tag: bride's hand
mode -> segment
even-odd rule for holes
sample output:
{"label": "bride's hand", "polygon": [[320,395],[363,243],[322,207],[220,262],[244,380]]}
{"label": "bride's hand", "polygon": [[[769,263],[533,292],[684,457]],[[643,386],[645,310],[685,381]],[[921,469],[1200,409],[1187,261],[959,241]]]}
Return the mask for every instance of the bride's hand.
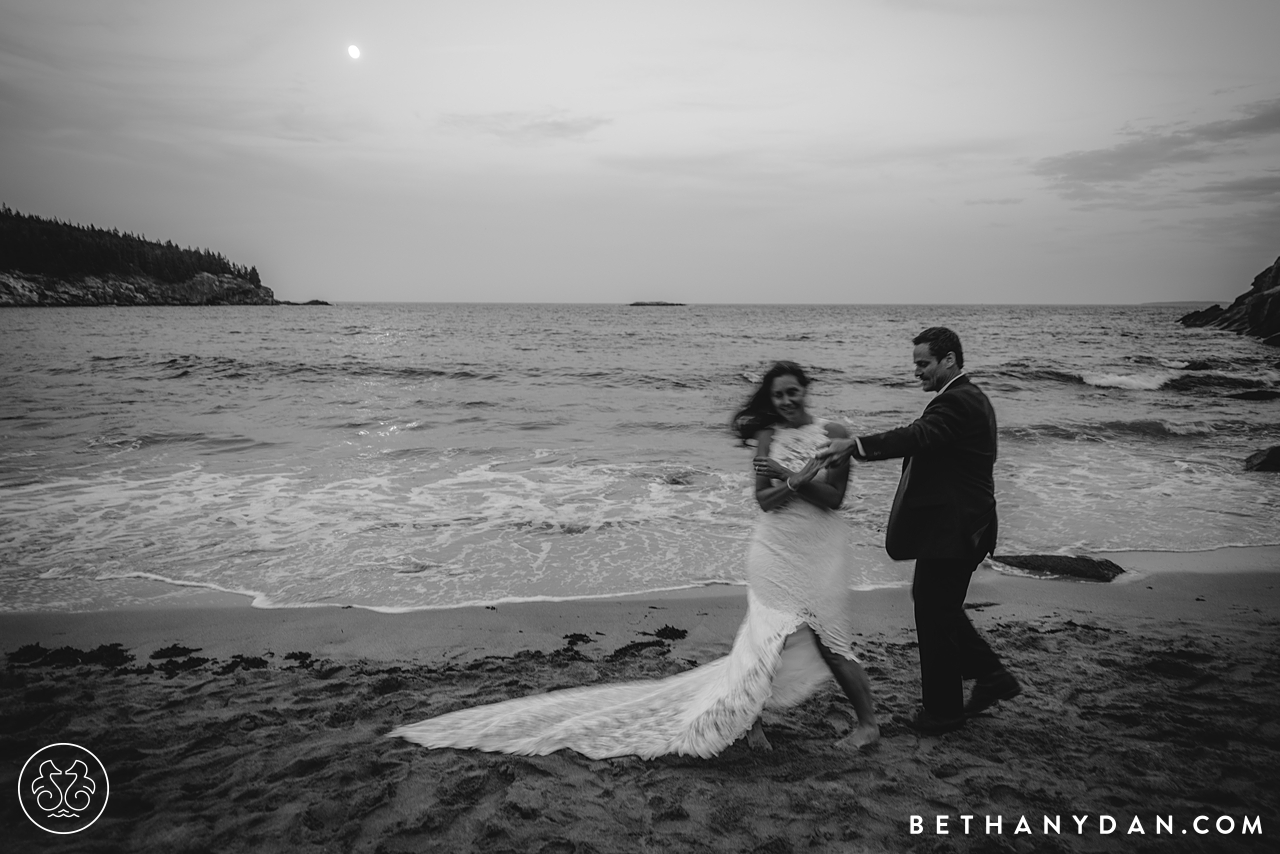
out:
{"label": "bride's hand", "polygon": [[753,468],[756,475],[778,480],[784,480],[794,474],[792,471],[782,466],[773,459],[766,457],[757,457],[753,459]]}
{"label": "bride's hand", "polygon": [[816,475],[825,468],[827,464],[827,460],[814,457],[807,461],[805,465],[797,472],[792,475],[789,482],[794,486],[799,487],[813,480]]}

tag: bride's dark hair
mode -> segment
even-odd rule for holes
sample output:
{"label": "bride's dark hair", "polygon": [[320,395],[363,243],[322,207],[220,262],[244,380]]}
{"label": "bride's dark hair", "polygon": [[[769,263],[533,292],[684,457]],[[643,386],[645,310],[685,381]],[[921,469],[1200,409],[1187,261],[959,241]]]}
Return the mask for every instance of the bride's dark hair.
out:
{"label": "bride's dark hair", "polygon": [[807,388],[811,382],[804,371],[798,364],[788,361],[778,361],[766,372],[756,390],[743,408],[735,414],[731,422],[731,428],[745,446],[760,430],[768,428],[779,422],[779,417],[773,405],[771,394],[773,381],[780,376],[793,376],[802,387]]}

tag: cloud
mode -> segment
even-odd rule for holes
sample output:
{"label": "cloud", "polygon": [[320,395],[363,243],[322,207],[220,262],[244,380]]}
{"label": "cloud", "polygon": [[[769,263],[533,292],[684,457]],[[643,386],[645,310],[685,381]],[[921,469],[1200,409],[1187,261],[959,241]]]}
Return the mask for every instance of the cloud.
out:
{"label": "cloud", "polygon": [[533,112],[463,113],[447,114],[441,117],[441,123],[454,129],[494,136],[506,142],[517,144],[542,143],[583,138],[596,129],[612,123],[611,119],[594,116],[572,116],[561,111],[547,110]]}
{"label": "cloud", "polygon": [[1210,158],[1210,153],[1198,147],[1195,140],[1184,134],[1140,138],[1107,149],[1073,152],[1043,159],[1033,166],[1033,173],[1067,184],[1133,181],[1156,169],[1180,163],[1203,162]]}
{"label": "cloud", "polygon": [[1269,199],[1280,194],[1280,172],[1268,175],[1214,183],[1195,188],[1192,192],[1207,196],[1209,201],[1220,203],[1233,203],[1239,201],[1256,201]]}
{"label": "cloud", "polygon": [[972,206],[975,205],[1012,205],[1024,203],[1025,199],[1009,197],[1010,198],[985,198],[966,200],[963,204]]}
{"label": "cloud", "polygon": [[1137,181],[1157,170],[1182,164],[1203,163],[1225,154],[1239,142],[1280,133],[1280,98],[1247,105],[1241,109],[1242,118],[1206,123],[1167,133],[1139,133],[1137,137],[1109,148],[1071,152],[1041,159],[1032,166],[1033,173],[1052,180],[1068,193],[1078,184],[1120,183]]}
{"label": "cloud", "polygon": [[1192,130],[1194,134],[1208,140],[1229,140],[1280,133],[1280,98],[1246,105],[1242,110],[1245,114],[1245,118],[1203,124]]}
{"label": "cloud", "polygon": [[1280,231],[1280,200],[1273,200],[1268,203],[1250,209],[1218,214],[1219,208],[1212,209],[1213,213],[1190,220],[1186,223],[1187,233],[1215,247],[1228,247],[1233,255],[1232,264],[1240,265],[1239,276],[1240,290],[1247,288],[1254,275],[1272,263],[1280,252],[1276,238]]}

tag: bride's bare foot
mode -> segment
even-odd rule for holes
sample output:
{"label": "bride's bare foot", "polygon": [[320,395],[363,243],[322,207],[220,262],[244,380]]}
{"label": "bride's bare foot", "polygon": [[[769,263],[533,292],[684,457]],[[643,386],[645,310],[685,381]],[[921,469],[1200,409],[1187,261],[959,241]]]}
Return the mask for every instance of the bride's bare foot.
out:
{"label": "bride's bare foot", "polygon": [[873,724],[869,725],[859,724],[851,733],[836,743],[837,748],[850,751],[863,751],[871,749],[880,740],[880,731],[878,725]]}
{"label": "bride's bare foot", "polygon": [[753,751],[769,752],[773,749],[764,732],[760,721],[757,720],[747,735],[748,746]]}

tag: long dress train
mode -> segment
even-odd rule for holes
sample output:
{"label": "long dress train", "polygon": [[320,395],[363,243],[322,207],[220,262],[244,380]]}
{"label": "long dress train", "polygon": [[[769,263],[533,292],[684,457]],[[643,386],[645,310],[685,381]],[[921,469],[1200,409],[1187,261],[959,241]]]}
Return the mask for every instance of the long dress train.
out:
{"label": "long dress train", "polygon": [[[470,748],[518,754],[547,754],[566,747],[595,759],[635,754],[646,759],[665,754],[713,757],[747,732],[764,708],[785,708],[802,702],[831,676],[814,640],[815,632],[827,648],[852,660],[852,594],[849,588],[852,553],[847,527],[837,514],[795,497],[785,505],[762,515],[753,533],[747,559],[748,608],[729,655],[667,678],[561,690],[453,712],[399,728],[389,733],[428,747]],[[829,440],[819,421],[799,428],[776,428],[769,455],[794,471]]]}

